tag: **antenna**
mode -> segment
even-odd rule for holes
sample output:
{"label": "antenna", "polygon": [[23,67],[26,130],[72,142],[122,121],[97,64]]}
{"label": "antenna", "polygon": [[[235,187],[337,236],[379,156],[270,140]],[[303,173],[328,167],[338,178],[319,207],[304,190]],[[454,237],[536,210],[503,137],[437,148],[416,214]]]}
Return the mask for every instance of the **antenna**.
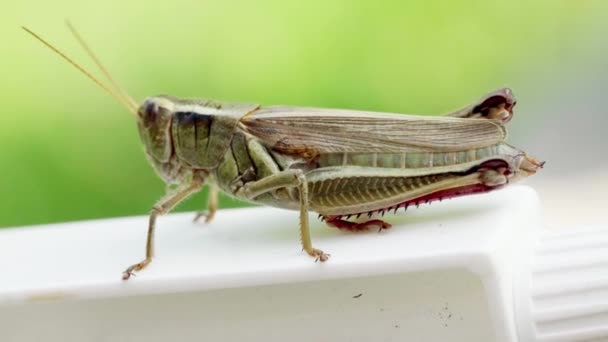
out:
{"label": "antenna", "polygon": [[138,105],[114,79],[105,67],[100,61],[95,54],[75,28],[69,20],[64,21],[73,35],[89,56],[95,63],[110,82],[121,97],[133,107],[137,109]]}
{"label": "antenna", "polygon": [[37,34],[32,31],[26,27],[22,26],[23,31],[24,30],[61,57],[104,90],[108,93],[124,106],[128,111],[137,116],[137,109],[138,107],[134,101],[129,97],[126,98],[121,92],[120,96],[113,91],[107,86],[100,81],[92,75],[81,66],[70,58],[60,50],[49,43]]}

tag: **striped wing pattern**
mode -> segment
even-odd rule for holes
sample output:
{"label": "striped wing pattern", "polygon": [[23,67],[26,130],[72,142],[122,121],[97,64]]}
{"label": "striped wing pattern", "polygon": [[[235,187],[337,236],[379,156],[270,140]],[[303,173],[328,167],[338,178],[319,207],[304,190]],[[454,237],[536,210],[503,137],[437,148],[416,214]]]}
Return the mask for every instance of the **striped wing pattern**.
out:
{"label": "striped wing pattern", "polygon": [[316,155],[323,153],[348,152],[441,152],[460,151],[489,146],[503,141],[506,137],[506,131],[502,123],[496,120],[446,117],[420,116],[346,110],[289,107],[275,106],[257,110],[243,117],[240,122],[240,128],[258,138],[267,146],[277,151],[289,154]]}

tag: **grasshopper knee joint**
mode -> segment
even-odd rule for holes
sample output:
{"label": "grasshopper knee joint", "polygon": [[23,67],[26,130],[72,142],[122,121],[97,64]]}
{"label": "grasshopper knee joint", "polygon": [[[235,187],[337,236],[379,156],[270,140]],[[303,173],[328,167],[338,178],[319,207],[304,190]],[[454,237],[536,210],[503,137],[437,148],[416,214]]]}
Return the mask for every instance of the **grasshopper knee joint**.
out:
{"label": "grasshopper knee joint", "polygon": [[153,206],[151,210],[150,214],[155,215],[162,215],[166,213],[166,210],[161,206]]}

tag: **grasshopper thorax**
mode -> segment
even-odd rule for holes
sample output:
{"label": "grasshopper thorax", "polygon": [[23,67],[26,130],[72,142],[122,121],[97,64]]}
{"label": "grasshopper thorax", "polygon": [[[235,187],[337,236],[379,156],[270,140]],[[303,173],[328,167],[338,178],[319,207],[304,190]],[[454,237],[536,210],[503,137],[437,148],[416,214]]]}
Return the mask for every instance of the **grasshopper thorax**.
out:
{"label": "grasshopper thorax", "polygon": [[150,161],[162,178],[169,183],[179,182],[193,170],[205,170],[210,171],[217,167],[228,150],[239,119],[242,115],[246,114],[251,107],[235,108],[223,108],[223,104],[213,101],[198,99],[181,99],[171,96],[161,95],[147,98],[138,109],[138,126],[141,138]]}

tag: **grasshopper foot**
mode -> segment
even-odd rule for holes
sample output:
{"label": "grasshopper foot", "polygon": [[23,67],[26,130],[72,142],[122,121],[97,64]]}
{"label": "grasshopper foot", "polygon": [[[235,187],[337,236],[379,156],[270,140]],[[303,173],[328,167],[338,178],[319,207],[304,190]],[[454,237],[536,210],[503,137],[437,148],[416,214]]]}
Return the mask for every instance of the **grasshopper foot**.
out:
{"label": "grasshopper foot", "polygon": [[378,219],[370,220],[360,223],[352,222],[338,218],[330,218],[326,221],[329,226],[335,227],[339,229],[346,230],[353,232],[357,232],[361,231],[366,230],[373,227],[377,227],[380,231],[386,229],[390,228],[392,225],[384,221]]}
{"label": "grasshopper foot", "polygon": [[196,223],[200,221],[200,219],[204,217],[204,222],[206,223],[210,223],[213,219],[215,215],[215,211],[210,211],[204,210],[206,211],[201,211],[196,213],[195,217],[193,218],[193,222]]}
{"label": "grasshopper foot", "polygon": [[147,258],[142,261],[129,267],[123,272],[122,279],[126,281],[126,280],[130,279],[131,276],[135,276],[135,272],[141,271],[142,270],[150,263],[152,259],[151,258]]}
{"label": "grasshopper foot", "polygon": [[324,262],[328,260],[330,256],[330,254],[325,253],[322,251],[318,249],[313,248],[310,250],[305,251],[311,256],[315,258],[315,262]]}

